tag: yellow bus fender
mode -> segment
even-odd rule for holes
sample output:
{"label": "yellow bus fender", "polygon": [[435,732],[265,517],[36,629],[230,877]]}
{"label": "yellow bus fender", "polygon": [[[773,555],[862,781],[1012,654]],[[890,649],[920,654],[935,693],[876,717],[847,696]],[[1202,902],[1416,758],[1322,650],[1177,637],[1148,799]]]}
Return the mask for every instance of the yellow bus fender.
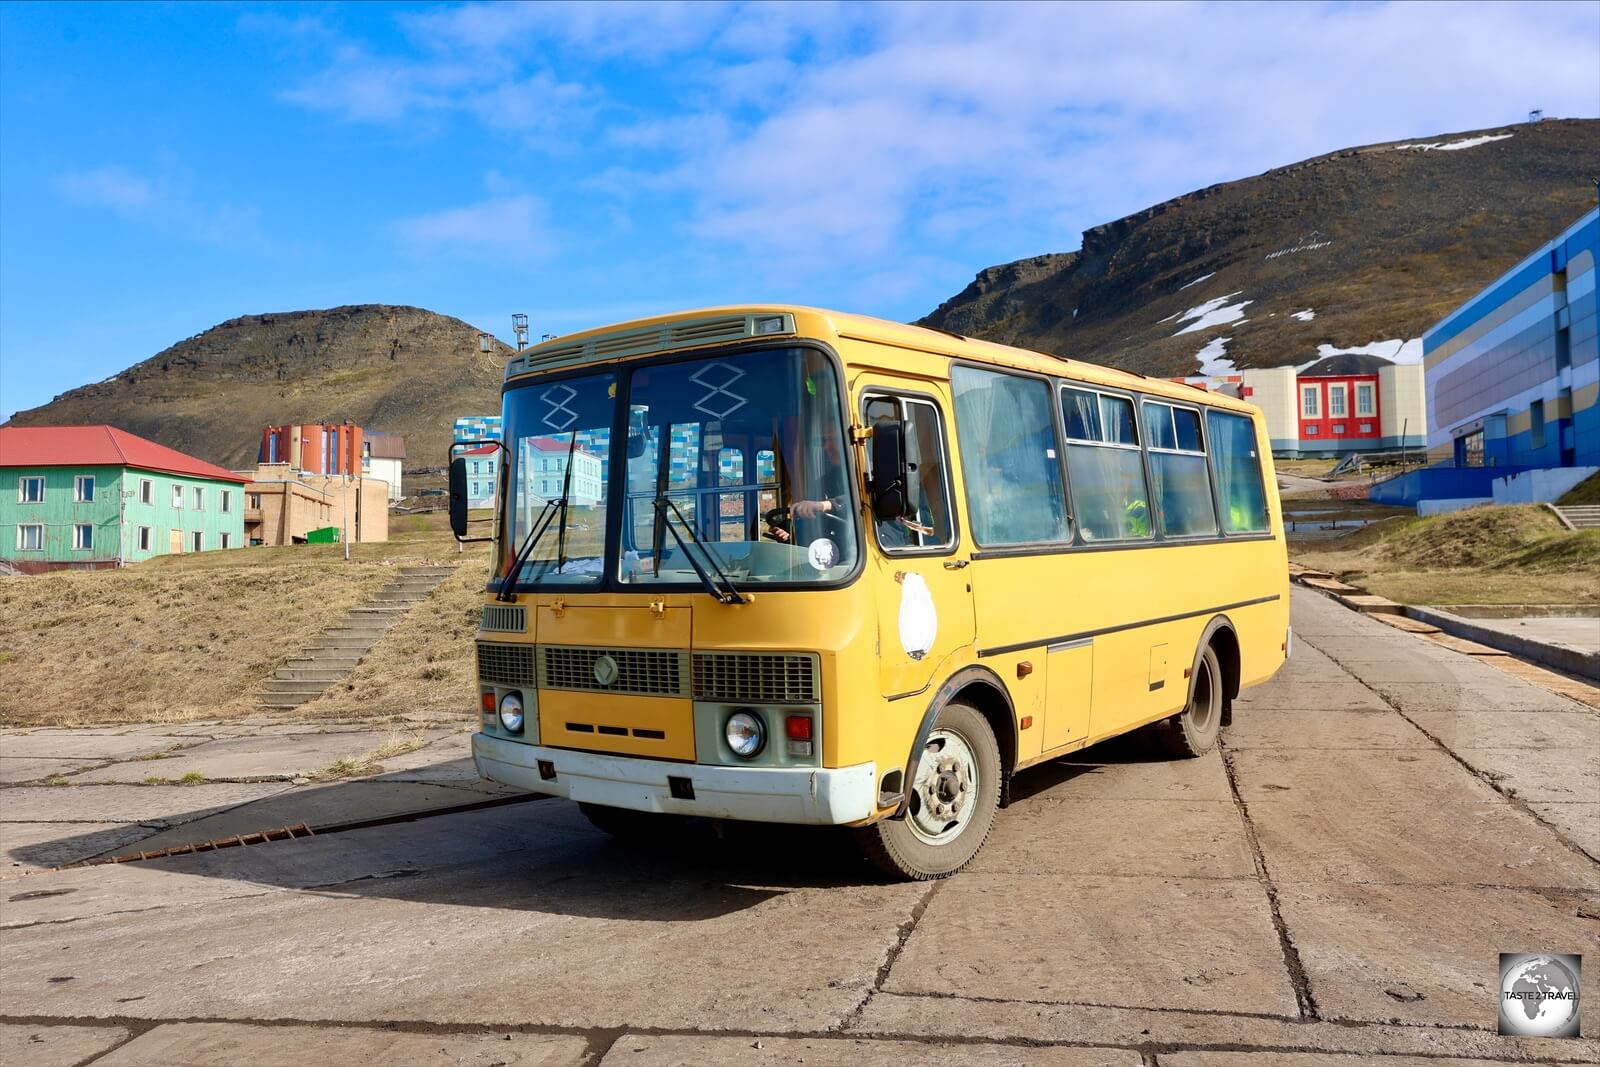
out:
{"label": "yellow bus fender", "polygon": [[884,807],[894,804],[895,810],[890,818],[904,818],[910,794],[910,783],[915,782],[918,765],[940,711],[958,695],[971,691],[981,695],[970,702],[991,723],[1001,755],[1002,773],[1000,807],[1008,805],[1010,780],[1016,761],[1019,744],[1017,721],[1014,706],[1005,685],[998,675],[987,667],[971,665],[956,672],[941,685],[932,698],[922,718],[901,780],[898,798],[880,793],[879,804]]}
{"label": "yellow bus fender", "polygon": [[1209,621],[1196,644],[1192,665],[1187,677],[1188,689],[1185,706],[1192,702],[1198,673],[1205,649],[1214,642],[1217,647],[1217,658],[1223,674],[1223,725],[1230,725],[1232,717],[1232,701],[1239,695],[1241,668],[1238,637],[1235,626],[1226,614],[1219,614]]}

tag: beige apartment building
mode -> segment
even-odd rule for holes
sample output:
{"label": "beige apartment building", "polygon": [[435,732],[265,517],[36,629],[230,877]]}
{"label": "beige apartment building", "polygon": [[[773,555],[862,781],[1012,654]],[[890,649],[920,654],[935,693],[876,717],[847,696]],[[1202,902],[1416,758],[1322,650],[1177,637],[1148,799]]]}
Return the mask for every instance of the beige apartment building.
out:
{"label": "beige apartment building", "polygon": [[384,542],[388,533],[388,483],[381,479],[305,473],[291,469],[288,464],[262,464],[253,470],[238,472],[251,479],[245,487],[244,533],[250,545],[285,545],[306,542],[311,531],[333,527],[346,532],[350,542]]}

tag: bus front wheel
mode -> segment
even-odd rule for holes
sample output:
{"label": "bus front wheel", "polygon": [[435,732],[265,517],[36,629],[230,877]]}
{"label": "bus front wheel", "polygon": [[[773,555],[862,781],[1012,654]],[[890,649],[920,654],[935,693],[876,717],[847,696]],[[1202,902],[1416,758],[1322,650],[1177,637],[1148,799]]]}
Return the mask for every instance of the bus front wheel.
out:
{"label": "bus front wheel", "polygon": [[1191,699],[1182,712],[1162,722],[1156,734],[1163,749],[1171,755],[1190,759],[1203,755],[1215,747],[1227,710],[1227,696],[1218,658],[1214,648],[1207,645],[1196,669]]}
{"label": "bus front wheel", "polygon": [[883,820],[855,831],[864,858],[886,873],[901,879],[926,880],[947,877],[968,866],[986,841],[998,809],[1001,780],[1000,753],[994,734],[983,714],[965,704],[953,702],[941,709],[920,759],[903,817]]}

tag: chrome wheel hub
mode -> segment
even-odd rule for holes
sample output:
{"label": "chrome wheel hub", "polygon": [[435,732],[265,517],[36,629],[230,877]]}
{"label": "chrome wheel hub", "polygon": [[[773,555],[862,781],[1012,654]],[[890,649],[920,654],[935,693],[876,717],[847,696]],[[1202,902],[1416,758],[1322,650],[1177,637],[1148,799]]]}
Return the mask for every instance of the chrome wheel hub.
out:
{"label": "chrome wheel hub", "polygon": [[981,785],[976,757],[971,747],[959,733],[938,729],[930,738],[919,765],[907,821],[914,834],[920,839],[931,844],[942,844],[959,835],[975,808]]}

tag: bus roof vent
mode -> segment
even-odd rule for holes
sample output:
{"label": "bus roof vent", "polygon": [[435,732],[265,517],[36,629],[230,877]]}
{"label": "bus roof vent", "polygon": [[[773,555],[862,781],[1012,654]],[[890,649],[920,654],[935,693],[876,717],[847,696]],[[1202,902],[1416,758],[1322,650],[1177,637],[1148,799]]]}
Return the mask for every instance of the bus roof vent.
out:
{"label": "bus roof vent", "polygon": [[796,332],[792,314],[775,312],[721,316],[681,321],[662,326],[609,333],[585,341],[542,345],[521,354],[507,363],[506,374],[508,378],[532,371],[550,370],[610,359],[701,345],[735,341],[753,337],[782,336]]}
{"label": "bus roof vent", "polygon": [[668,332],[668,344],[679,345],[696,342],[710,342],[740,339],[750,334],[748,316],[731,316],[712,319],[698,320],[673,325]]}

